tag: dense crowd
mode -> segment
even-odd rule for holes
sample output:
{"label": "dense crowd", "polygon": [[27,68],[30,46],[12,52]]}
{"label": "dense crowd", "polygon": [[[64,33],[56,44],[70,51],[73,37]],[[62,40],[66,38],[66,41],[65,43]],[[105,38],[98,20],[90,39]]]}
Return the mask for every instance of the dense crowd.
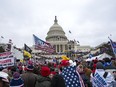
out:
{"label": "dense crowd", "polygon": [[36,63],[29,60],[27,64],[24,64],[20,62],[17,62],[15,66],[10,67],[0,68],[0,87],[99,87],[100,84],[97,85],[93,82],[95,82],[94,77],[98,75],[95,73],[97,73],[103,78],[107,85],[102,87],[116,87],[116,60],[114,59],[105,58],[104,60],[99,60],[96,58],[95,60],[91,61],[82,61],[74,60],[76,61],[68,60],[62,60],[59,62],[50,62],[40,63],[36,62]]}

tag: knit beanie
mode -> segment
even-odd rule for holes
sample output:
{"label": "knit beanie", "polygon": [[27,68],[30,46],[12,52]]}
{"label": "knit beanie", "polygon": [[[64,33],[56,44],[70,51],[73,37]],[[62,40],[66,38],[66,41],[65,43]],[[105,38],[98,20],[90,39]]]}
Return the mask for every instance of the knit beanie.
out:
{"label": "knit beanie", "polygon": [[41,67],[41,72],[40,70],[41,75],[45,77],[49,76],[51,72],[50,73],[50,68],[46,66],[42,66],[44,67]]}
{"label": "knit beanie", "polygon": [[13,77],[14,79],[18,79],[20,76],[21,75],[17,72],[14,72]]}

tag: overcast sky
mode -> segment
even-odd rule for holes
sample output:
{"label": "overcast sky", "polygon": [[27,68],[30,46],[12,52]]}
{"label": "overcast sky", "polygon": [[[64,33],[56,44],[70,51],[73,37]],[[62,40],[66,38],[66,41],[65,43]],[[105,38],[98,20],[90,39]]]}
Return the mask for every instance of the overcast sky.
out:
{"label": "overcast sky", "polygon": [[[69,39],[74,39],[80,42],[80,45],[85,45],[96,46],[104,42],[108,42],[108,36],[112,35],[111,37],[115,42],[116,40],[116,0],[0,0],[0,36],[4,36],[4,39],[0,39],[0,42],[8,42],[9,39],[12,39],[13,44],[17,46],[18,47],[23,47],[25,42],[28,46],[32,46],[33,44],[33,34],[44,40],[47,35],[47,33],[54,22],[54,17],[57,16],[58,22],[59,25],[62,26],[63,30],[65,31],[66,35]],[[73,33],[69,34],[69,29]]]}

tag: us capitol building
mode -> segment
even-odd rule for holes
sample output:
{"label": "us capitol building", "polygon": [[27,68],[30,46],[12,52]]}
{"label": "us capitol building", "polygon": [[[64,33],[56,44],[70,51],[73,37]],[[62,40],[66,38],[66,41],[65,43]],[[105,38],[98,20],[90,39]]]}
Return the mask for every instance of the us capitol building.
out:
{"label": "us capitol building", "polygon": [[[48,42],[54,47],[55,51],[52,55],[42,55],[50,58],[51,57],[60,57],[62,55],[68,55],[66,56],[71,57],[74,56],[70,53],[74,52],[72,53],[79,51],[80,52],[84,52],[92,50],[91,49],[91,47],[89,46],[80,46],[79,42],[78,44],[77,41],[73,40],[68,40],[68,38],[67,38],[63,29],[58,23],[57,17],[55,16],[54,24],[51,26],[48,32],[46,37],[46,41]],[[40,52],[33,49],[33,53],[39,54],[37,53]]]}
{"label": "us capitol building", "polygon": [[46,41],[50,43],[51,43],[51,46],[52,44],[54,48],[56,53],[61,53],[66,51],[64,50],[68,50],[68,44],[67,46],[68,41],[67,36],[66,38],[65,33],[62,28],[58,23],[57,17],[55,16],[54,24],[51,26],[47,34]]}

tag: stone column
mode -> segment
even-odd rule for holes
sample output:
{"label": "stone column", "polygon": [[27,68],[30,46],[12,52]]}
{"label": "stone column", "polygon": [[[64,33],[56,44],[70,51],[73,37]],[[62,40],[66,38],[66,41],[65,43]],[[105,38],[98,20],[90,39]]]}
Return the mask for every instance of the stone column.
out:
{"label": "stone column", "polygon": [[60,49],[58,48],[60,48],[58,43],[57,47],[57,51],[58,53]]}
{"label": "stone column", "polygon": [[60,45],[61,51],[62,53],[63,51],[63,44]]}
{"label": "stone column", "polygon": [[56,54],[57,52],[57,43],[56,45]]}
{"label": "stone column", "polygon": [[61,52],[61,45],[59,43],[59,52]]}
{"label": "stone column", "polygon": [[63,53],[65,50],[65,44],[63,44]]}

